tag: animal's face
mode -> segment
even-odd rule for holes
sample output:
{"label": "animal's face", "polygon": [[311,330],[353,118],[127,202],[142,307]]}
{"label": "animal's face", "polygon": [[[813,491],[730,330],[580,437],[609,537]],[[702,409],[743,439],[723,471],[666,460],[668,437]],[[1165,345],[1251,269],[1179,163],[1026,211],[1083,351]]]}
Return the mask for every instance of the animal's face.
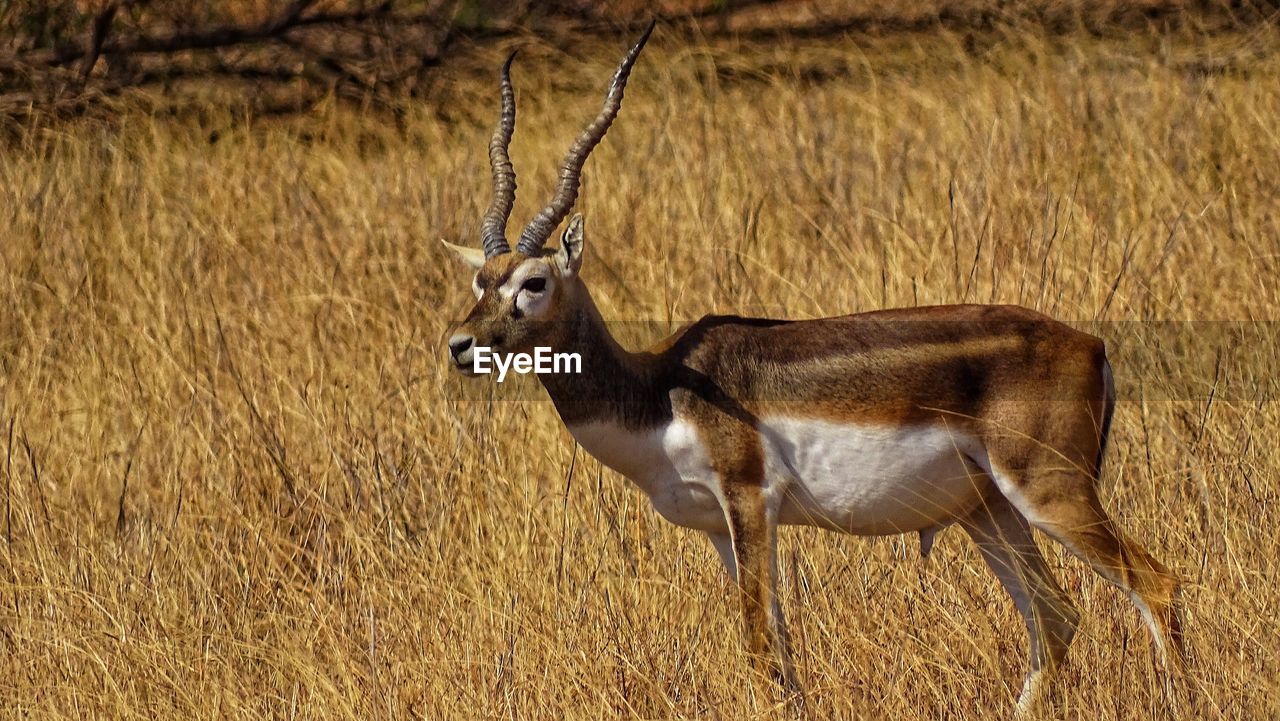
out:
{"label": "animal's face", "polygon": [[550,203],[526,225],[513,252],[505,237],[506,225],[515,200],[516,176],[507,150],[515,127],[515,96],[509,73],[515,54],[511,53],[500,72],[501,113],[488,149],[493,177],[493,199],[481,223],[481,248],[468,248],[445,242],[473,271],[472,288],[478,300],[448,341],[448,356],[459,371],[475,374],[477,349],[483,347],[500,354],[528,353],[539,346],[556,348],[559,333],[582,311],[585,294],[578,279],[583,247],[583,225],[581,216],[574,216],[565,230],[559,250],[544,249],[545,242],[568,214],[577,199],[583,165],[592,149],[601,141],[619,111],[630,71],[654,28],[653,21],[630,49],[613,77],[601,111],[574,142],[560,167],[560,182]]}
{"label": "animal's face", "polygon": [[519,252],[508,252],[487,259],[469,249],[448,244],[475,273],[470,282],[477,301],[448,340],[448,352],[451,362],[464,373],[474,373],[475,347],[484,346],[494,353],[526,353],[538,346],[554,346],[557,334],[576,311],[580,282],[578,274],[581,264],[583,241],[583,223],[580,216],[575,216],[564,234],[560,248],[531,257]]}

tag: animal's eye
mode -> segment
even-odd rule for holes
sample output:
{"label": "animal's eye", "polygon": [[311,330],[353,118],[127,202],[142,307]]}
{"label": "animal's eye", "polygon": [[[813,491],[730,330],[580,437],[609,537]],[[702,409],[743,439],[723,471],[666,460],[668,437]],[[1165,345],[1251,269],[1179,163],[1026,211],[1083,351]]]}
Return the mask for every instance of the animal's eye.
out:
{"label": "animal's eye", "polygon": [[539,293],[545,290],[546,284],[546,279],[543,277],[534,277],[525,281],[522,286],[522,290],[534,293]]}

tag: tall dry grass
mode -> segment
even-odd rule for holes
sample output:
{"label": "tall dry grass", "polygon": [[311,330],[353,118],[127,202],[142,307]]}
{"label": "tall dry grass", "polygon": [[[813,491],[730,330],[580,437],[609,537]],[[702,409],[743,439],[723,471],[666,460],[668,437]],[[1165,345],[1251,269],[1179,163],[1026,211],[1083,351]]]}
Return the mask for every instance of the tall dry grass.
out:
{"label": "tall dry grass", "polygon": [[[482,48],[450,74],[449,102],[393,123],[338,108],[287,124],[208,114],[177,119],[131,114],[118,123],[30,132],[0,157],[0,322],[0,712],[39,718],[767,718],[774,705],[754,684],[739,643],[737,602],[705,540],[660,521],[639,493],[575,449],[547,402],[451,400],[438,339],[469,299],[468,278],[438,247],[437,236],[473,242],[488,192],[485,147],[495,103],[491,74],[502,48]],[[621,118],[589,163],[581,209],[588,219],[587,277],[609,318],[690,319],[712,311],[811,317],[899,305],[968,301],[1024,303],[1065,319],[1269,319],[1279,314],[1279,34],[1257,29],[1231,34],[1056,39],[1025,30],[741,46],[658,39],[640,62]],[[1127,398],[1117,411],[1104,498],[1127,527],[1186,577],[1193,702],[1182,718],[1263,718],[1277,714],[1279,420],[1273,396],[1221,402]],[[1008,713],[1025,664],[1025,633],[1015,611],[960,531],[945,532],[927,562],[911,537],[870,540],[793,529],[784,534],[785,598],[815,718],[990,718]],[[1129,602],[1056,550],[1052,562],[1085,618],[1061,684],[1065,718],[1159,718],[1166,712],[1149,643]],[[582,41],[565,54],[530,40],[515,71],[521,114],[512,150],[521,179],[516,223],[546,200],[555,162],[596,105],[623,42]],[[1244,359],[1274,369],[1274,347],[1243,348]]]}

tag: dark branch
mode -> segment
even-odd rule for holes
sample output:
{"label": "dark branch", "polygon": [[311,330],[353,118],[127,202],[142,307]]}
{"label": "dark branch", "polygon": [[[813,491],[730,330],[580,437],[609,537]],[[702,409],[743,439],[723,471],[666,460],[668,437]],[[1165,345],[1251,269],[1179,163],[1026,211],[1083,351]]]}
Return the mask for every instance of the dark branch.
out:
{"label": "dark branch", "polygon": [[112,3],[105,8],[95,19],[89,46],[80,69],[81,85],[87,80],[97,62],[107,35],[118,9],[118,4]]}

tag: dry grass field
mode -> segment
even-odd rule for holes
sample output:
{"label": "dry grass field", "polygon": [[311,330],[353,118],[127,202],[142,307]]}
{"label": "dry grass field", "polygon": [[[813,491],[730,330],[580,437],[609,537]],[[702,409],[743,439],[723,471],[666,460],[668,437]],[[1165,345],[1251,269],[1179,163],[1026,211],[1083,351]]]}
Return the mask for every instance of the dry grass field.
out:
{"label": "dry grass field", "polygon": [[[774,718],[774,700],[754,683],[739,637],[737,599],[704,537],[667,525],[625,481],[579,452],[545,400],[460,400],[440,343],[448,323],[470,303],[469,278],[436,241],[475,242],[489,191],[486,144],[496,109],[495,72],[506,43],[474,48],[447,73],[446,103],[415,109],[399,121],[334,105],[296,120],[247,119],[215,110],[171,117],[130,110],[117,120],[31,130],[3,149],[0,165],[0,716],[15,718],[426,718],[431,719]],[[607,317],[664,323],[724,312],[810,317],[913,304],[993,301],[1026,304],[1068,321],[1265,320],[1280,317],[1280,33],[1272,28],[1076,36],[1013,27],[966,35],[941,32],[825,40],[691,41],[661,30],[638,64],[620,120],[586,167],[587,277]],[[1209,400],[1215,366],[1115,368],[1122,390],[1105,472],[1104,500],[1127,527],[1186,578],[1191,700],[1180,719],[1274,719],[1280,712],[1276,611],[1280,596],[1280,408],[1275,402],[1276,344],[1252,343],[1223,351],[1238,386]],[[915,537],[862,539],[794,528],[783,533],[785,599],[814,718],[990,719],[1009,715],[1026,661],[1023,623],[962,532],[949,529],[924,561]],[[1064,719],[1169,718],[1148,636],[1129,602],[1054,545],[1050,561],[1085,615],[1059,695]],[[520,181],[516,228],[549,197],[555,163],[597,104],[626,38],[585,39],[564,51],[528,38],[514,72],[521,113],[512,151]],[[1185,336],[1189,351],[1223,341]]]}

